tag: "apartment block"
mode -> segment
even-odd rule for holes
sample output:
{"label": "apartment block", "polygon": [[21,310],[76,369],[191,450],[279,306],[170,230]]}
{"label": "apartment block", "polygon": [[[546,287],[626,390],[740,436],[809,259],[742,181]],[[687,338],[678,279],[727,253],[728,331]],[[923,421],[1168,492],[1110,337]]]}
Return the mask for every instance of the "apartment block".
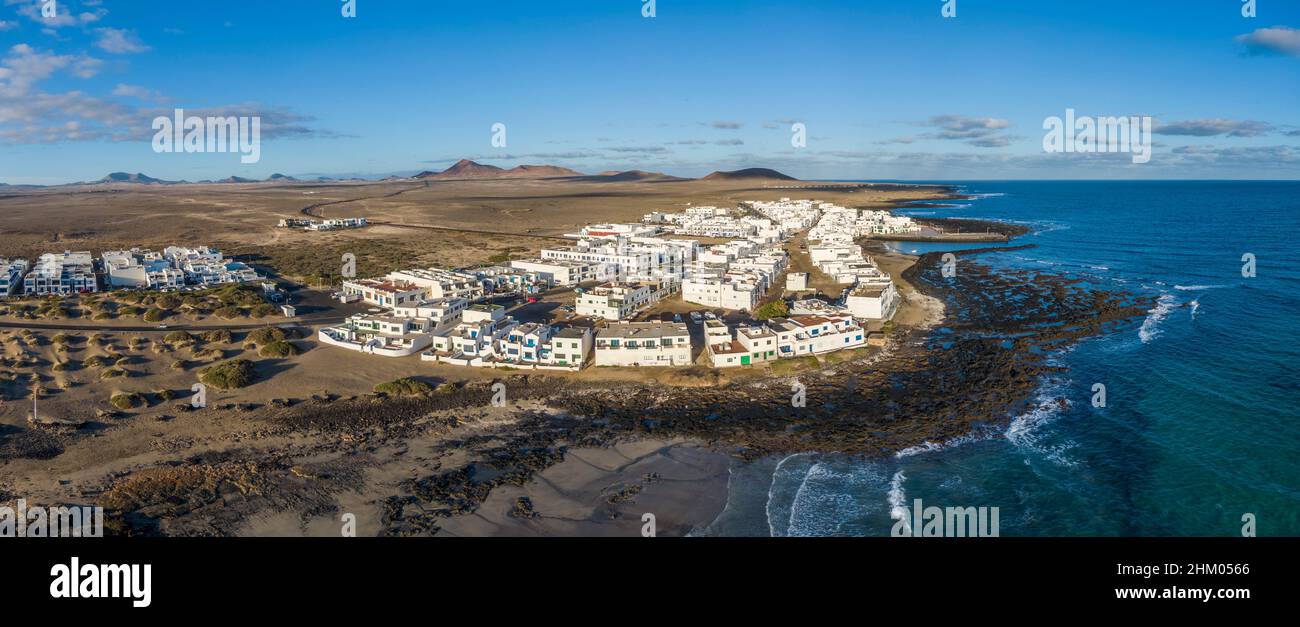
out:
{"label": "apartment block", "polygon": [[578,295],[575,304],[575,312],[582,316],[590,316],[612,321],[618,321],[630,318],[637,312],[649,307],[676,291],[676,283],[668,281],[638,283],[604,283]]}
{"label": "apartment block", "polygon": [[30,263],[25,259],[12,259],[0,258],[0,299],[14,295],[23,284],[23,279],[30,267]]}
{"label": "apartment block", "polygon": [[475,274],[437,268],[427,268],[391,272],[383,278],[389,281],[407,283],[423,288],[430,299],[443,298],[462,298],[473,301],[483,298],[486,292],[483,282]]}
{"label": "apartment block", "polygon": [[596,330],[594,355],[596,366],[689,366],[692,362],[692,347],[689,329],[686,324],[655,322],[638,323],[622,322]]}
{"label": "apartment block", "polygon": [[608,280],[611,276],[606,263],[549,259],[528,259],[510,261],[511,267],[528,272],[533,272],[547,280],[556,286],[573,286],[584,282]]}
{"label": "apartment block", "polygon": [[397,357],[413,355],[428,348],[432,341],[430,320],[421,318],[361,314],[350,317],[344,324],[332,327],[322,328],[318,333],[318,339],[323,343],[338,347],[382,356]]}
{"label": "apartment block", "polygon": [[78,252],[66,251],[62,253],[47,253],[40,256],[35,265],[23,280],[25,294],[40,296],[98,292],[98,286],[93,257],[90,252],[82,251]]}
{"label": "apartment block", "polygon": [[213,285],[254,281],[260,278],[252,268],[241,262],[225,259],[222,253],[217,249],[204,246],[195,248],[178,247],[174,246],[164,249],[163,256],[177,269],[183,272],[187,282],[199,285]]}
{"label": "apartment block", "polygon": [[128,250],[103,252],[101,256],[107,288],[158,289],[178,289],[186,285],[185,272],[176,268],[172,262],[159,253],[138,248]]}
{"label": "apartment block", "polygon": [[394,308],[415,306],[430,299],[427,288],[408,282],[383,279],[358,279],[344,281],[341,288],[342,299],[346,302],[362,301],[375,306]]}

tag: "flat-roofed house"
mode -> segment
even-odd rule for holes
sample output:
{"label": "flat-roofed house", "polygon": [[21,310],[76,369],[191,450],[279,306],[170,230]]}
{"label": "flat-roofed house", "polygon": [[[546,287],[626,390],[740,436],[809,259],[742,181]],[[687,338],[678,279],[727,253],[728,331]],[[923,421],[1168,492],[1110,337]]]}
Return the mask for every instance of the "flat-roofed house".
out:
{"label": "flat-roofed house", "polygon": [[342,285],[342,291],[345,296],[357,298],[367,303],[381,307],[395,308],[414,305],[428,300],[427,289],[421,286],[408,282],[384,279],[356,279],[354,280],[345,280]]}
{"label": "flat-roofed house", "polygon": [[103,252],[101,258],[105,273],[107,286],[111,288],[123,287],[141,289],[177,289],[185,285],[185,273],[174,266],[172,262],[157,252],[135,248],[129,250]]}
{"label": "flat-roofed house", "polygon": [[622,322],[597,330],[595,341],[595,363],[599,366],[688,366],[692,364],[692,348],[690,332],[686,324],[678,323],[650,322],[638,323]]}
{"label": "flat-roofed house", "polygon": [[575,303],[575,311],[578,315],[595,317],[613,321],[625,320],[641,309],[651,306],[670,293],[671,289],[663,283],[608,283],[597,286],[578,296]]}
{"label": "flat-roofed house", "polygon": [[511,267],[530,272],[534,272],[550,281],[554,286],[571,286],[590,281],[600,281],[608,279],[610,274],[605,263],[557,259],[526,259],[510,261]]}
{"label": "flat-roofed house", "polygon": [[897,311],[900,299],[894,284],[887,279],[883,282],[877,283],[861,283],[854,287],[845,297],[845,307],[856,317],[866,319],[891,319]]}
{"label": "flat-roofed house", "polygon": [[393,357],[413,355],[427,349],[431,343],[431,323],[427,319],[386,315],[359,314],[351,317],[341,325],[323,328],[318,333],[318,339],[325,344],[371,354]]}
{"label": "flat-roofed house", "polygon": [[469,365],[479,365],[483,359],[497,358],[500,342],[520,323],[505,314],[504,306],[480,303],[467,307],[462,313],[462,321],[447,330],[433,334],[432,350],[422,355],[422,359]]}
{"label": "flat-roofed house", "polygon": [[89,251],[66,251],[62,253],[48,253],[41,255],[36,264],[24,278],[23,284],[25,293],[31,295],[64,295],[76,293],[98,292],[98,283],[94,265],[94,258]]}
{"label": "flat-roofed house", "polygon": [[427,293],[426,298],[463,298],[472,302],[486,296],[483,281],[473,274],[437,268],[425,268],[392,272],[385,276],[387,280],[415,285],[425,289]]}
{"label": "flat-roofed house", "polygon": [[23,284],[23,279],[30,267],[30,263],[25,259],[12,259],[0,258],[0,299],[14,295]]}
{"label": "flat-roofed house", "polygon": [[435,331],[447,328],[460,322],[464,311],[470,304],[463,298],[441,298],[416,302],[408,302],[395,306],[393,311],[396,316],[429,319]]}

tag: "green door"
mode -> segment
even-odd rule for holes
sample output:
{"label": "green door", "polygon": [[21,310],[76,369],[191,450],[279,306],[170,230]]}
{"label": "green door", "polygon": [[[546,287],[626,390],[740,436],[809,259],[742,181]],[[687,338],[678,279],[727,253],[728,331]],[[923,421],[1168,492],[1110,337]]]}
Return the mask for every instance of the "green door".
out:
{"label": "green door", "polygon": [[744,355],[741,357],[741,361],[742,365],[750,365],[751,361],[751,357],[748,355]]}

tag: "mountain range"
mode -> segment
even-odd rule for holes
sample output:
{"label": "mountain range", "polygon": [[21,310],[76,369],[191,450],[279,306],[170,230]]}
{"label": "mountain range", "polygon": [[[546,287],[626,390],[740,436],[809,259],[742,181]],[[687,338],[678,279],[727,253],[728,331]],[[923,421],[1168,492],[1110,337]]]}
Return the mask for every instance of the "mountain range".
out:
{"label": "mountain range", "polygon": [[[509,169],[477,162],[467,159],[462,159],[446,169],[439,171],[423,171],[410,176],[391,175],[381,181],[415,180],[520,179],[566,179],[578,182],[663,182],[688,181],[692,179],[641,170],[607,171],[592,175],[582,173],[569,168],[552,165],[519,165]],[[201,184],[243,184],[297,182],[301,179],[277,173],[263,180],[234,176],[219,180],[181,181],[158,179],[142,173],[113,172],[97,180],[74,183],[67,185],[160,185]],[[750,168],[734,171],[716,171],[698,180],[715,181],[771,180],[790,181],[798,179],[768,168]],[[320,182],[366,180],[359,177],[338,179],[323,176],[310,180]],[[34,185],[10,185],[0,182],[0,187],[15,189],[42,187]]]}

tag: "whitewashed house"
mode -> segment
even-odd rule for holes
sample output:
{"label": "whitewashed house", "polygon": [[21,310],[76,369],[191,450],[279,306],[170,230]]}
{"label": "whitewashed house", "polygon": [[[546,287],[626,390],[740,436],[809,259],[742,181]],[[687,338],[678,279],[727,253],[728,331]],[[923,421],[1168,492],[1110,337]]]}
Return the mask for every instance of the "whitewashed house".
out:
{"label": "whitewashed house", "polygon": [[692,364],[692,346],[690,333],[687,325],[679,323],[647,322],[643,323],[621,322],[597,330],[595,340],[595,365],[600,366],[688,366]]}
{"label": "whitewashed house", "polygon": [[36,264],[24,278],[23,282],[25,294],[38,296],[98,292],[98,283],[94,265],[94,259],[90,252],[84,251],[75,252],[66,251],[62,253],[47,253],[40,256]]}
{"label": "whitewashed house", "polygon": [[107,251],[100,255],[105,274],[105,282],[108,288],[163,289],[177,289],[185,286],[185,273],[176,267],[160,253],[135,248],[125,251]]}
{"label": "whitewashed house", "polygon": [[430,321],[426,319],[396,316],[359,314],[351,317],[341,325],[323,328],[318,333],[318,339],[325,344],[370,354],[392,357],[410,356],[427,349],[432,341]]}
{"label": "whitewashed house", "polygon": [[5,298],[14,295],[23,284],[23,279],[30,267],[30,263],[25,259],[14,259],[0,258],[0,298]]}
{"label": "whitewashed house", "polygon": [[359,300],[372,305],[391,308],[408,307],[430,300],[427,288],[409,282],[384,279],[356,279],[344,281],[341,289],[342,299],[346,302],[354,302]]}
{"label": "whitewashed house", "polygon": [[578,315],[595,317],[612,321],[626,320],[637,312],[654,304],[675,291],[675,284],[667,281],[638,283],[607,283],[593,288],[578,295],[575,304],[575,311]]}

